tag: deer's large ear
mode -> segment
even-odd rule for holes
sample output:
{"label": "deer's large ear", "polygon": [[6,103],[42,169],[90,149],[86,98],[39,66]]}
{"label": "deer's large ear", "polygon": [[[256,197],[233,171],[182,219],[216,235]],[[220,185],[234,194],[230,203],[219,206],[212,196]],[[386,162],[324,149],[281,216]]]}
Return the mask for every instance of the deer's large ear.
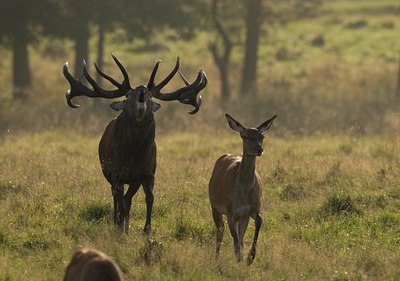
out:
{"label": "deer's large ear", "polygon": [[152,111],[155,112],[162,107],[161,106],[159,103],[152,101]]}
{"label": "deer's large ear", "polygon": [[274,116],[270,119],[266,121],[259,126],[257,128],[260,133],[263,133],[270,129],[273,123],[277,116],[276,114],[275,116]]}
{"label": "deer's large ear", "polygon": [[125,101],[116,101],[118,102],[114,102],[110,104],[110,106],[113,110],[117,111],[124,110],[125,105]]}
{"label": "deer's large ear", "polygon": [[230,127],[234,130],[240,133],[245,129],[243,125],[228,114],[226,112],[225,116],[227,120]]}

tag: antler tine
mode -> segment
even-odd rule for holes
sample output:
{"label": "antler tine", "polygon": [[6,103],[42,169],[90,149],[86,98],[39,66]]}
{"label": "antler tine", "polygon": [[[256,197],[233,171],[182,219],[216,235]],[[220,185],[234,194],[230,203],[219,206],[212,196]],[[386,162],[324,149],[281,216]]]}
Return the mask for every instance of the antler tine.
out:
{"label": "antler tine", "polygon": [[88,69],[87,64],[85,60],[83,60],[83,74],[86,79],[92,86],[95,92],[96,91],[102,93],[104,90],[101,88],[100,87],[90,75],[88,72]]}
{"label": "antler tine", "polygon": [[112,56],[115,62],[118,66],[122,73],[124,78],[123,84],[127,87],[130,87],[130,84],[128,75],[124,67],[123,66],[112,52]]}
{"label": "antler tine", "polygon": [[94,64],[96,70],[98,74],[107,80],[115,86],[119,88],[123,86],[115,80],[114,79],[103,72],[96,63],[95,61]]}
{"label": "antler tine", "polygon": [[200,83],[198,83],[196,87],[191,90],[193,91],[186,92],[182,94],[180,102],[186,104],[190,104],[195,107],[192,111],[188,112],[190,114],[194,114],[198,112],[202,103],[202,98],[200,94],[197,99],[197,97],[198,93],[207,86],[208,82],[207,76],[203,70],[200,70],[198,75],[201,79]]}
{"label": "antler tine", "polygon": [[189,82],[184,76],[180,70],[178,70],[178,73],[185,84],[187,86],[191,85],[190,84]]}
{"label": "antler tine", "polygon": [[189,104],[195,107],[195,109],[188,113],[190,114],[194,114],[198,112],[200,107],[202,103],[202,99],[201,96],[198,97],[199,92],[207,86],[208,80],[206,75],[204,71],[200,70],[195,81],[191,85],[181,72],[180,74],[181,78],[186,86],[171,93],[164,93],[166,94],[161,93],[157,85],[152,91],[154,97],[163,100],[168,101],[173,100],[177,100],[185,104]]}
{"label": "antler tine", "polygon": [[154,67],[151,74],[148,84],[147,83],[147,87],[150,91],[153,87],[154,89],[155,84],[154,82],[155,76],[158,70],[159,65],[161,62],[161,60],[159,60]]}
{"label": "antler tine", "polygon": [[[179,69],[180,65],[180,59],[178,56],[177,59],[176,64],[174,68],[168,76],[159,84],[153,87],[155,91],[160,91],[163,87],[167,85],[170,80],[172,79]],[[155,70],[157,71],[159,63],[159,61],[156,65],[157,69]],[[154,76],[153,78],[153,83],[154,81]],[[155,73],[154,71],[154,75],[155,77]],[[152,74],[153,76],[153,73]]]}
{"label": "antler tine", "polygon": [[87,95],[91,95],[91,90],[81,83],[80,80],[73,78],[68,69],[68,62],[66,62],[63,67],[63,73],[65,77],[69,83],[71,87],[71,89],[67,91],[66,95],[67,103],[70,107],[75,108],[79,107],[79,105],[72,103],[71,99],[77,96]]}
{"label": "antler tine", "polygon": [[113,57],[123,74],[125,79],[122,84],[118,83],[112,78],[101,71],[95,63],[96,70],[99,74],[110,82],[118,88],[115,90],[106,90],[101,88],[89,74],[87,65],[85,59],[83,62],[83,75],[93,88],[93,90],[84,85],[81,78],[76,80],[69,72],[68,67],[68,62],[64,65],[63,69],[63,73],[70,85],[71,89],[67,91],[66,95],[67,103],[70,107],[75,108],[80,107],[72,102],[72,98],[79,96],[86,96],[91,98],[95,98],[97,97],[111,99],[120,97],[126,94],[131,88],[129,84],[129,79],[125,70],[118,60],[113,55]]}

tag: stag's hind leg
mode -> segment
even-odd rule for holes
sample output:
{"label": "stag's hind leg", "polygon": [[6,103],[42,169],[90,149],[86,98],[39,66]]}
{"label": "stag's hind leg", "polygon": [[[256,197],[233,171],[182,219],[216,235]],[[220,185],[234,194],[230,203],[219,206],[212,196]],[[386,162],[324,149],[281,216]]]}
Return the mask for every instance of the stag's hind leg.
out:
{"label": "stag's hind leg", "polygon": [[122,231],[123,229],[124,218],[126,213],[126,208],[124,200],[124,186],[121,184],[116,184],[111,186],[114,203],[114,223],[118,228],[118,229]]}
{"label": "stag's hind leg", "polygon": [[130,184],[129,183],[129,187],[125,195],[124,196],[124,200],[126,208],[125,219],[125,231],[127,235],[129,231],[129,226],[130,212],[132,201],[133,196],[136,194],[140,186],[140,181],[136,181]]}
{"label": "stag's hind leg", "polygon": [[145,194],[146,208],[146,222],[143,231],[148,234],[151,230],[151,218],[152,210],[154,199],[153,191],[154,185],[154,176],[149,176],[144,179],[142,183]]}
{"label": "stag's hind leg", "polygon": [[253,261],[255,257],[256,253],[256,246],[260,229],[262,224],[262,218],[260,214],[259,213],[255,213],[257,214],[253,215],[253,218],[255,222],[255,231],[252,246],[247,259],[247,264],[250,265]]}
{"label": "stag's hind leg", "polygon": [[212,207],[212,213],[214,222],[217,230],[216,237],[216,253],[215,257],[218,258],[220,251],[221,244],[223,239],[224,228],[223,217],[222,219],[222,214],[217,211],[216,209]]}

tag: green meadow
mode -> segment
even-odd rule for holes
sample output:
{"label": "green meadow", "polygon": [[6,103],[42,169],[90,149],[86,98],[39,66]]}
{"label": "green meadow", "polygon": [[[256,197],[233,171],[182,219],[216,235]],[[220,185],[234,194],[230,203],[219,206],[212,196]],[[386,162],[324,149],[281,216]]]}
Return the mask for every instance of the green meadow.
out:
{"label": "green meadow", "polygon": [[[146,206],[142,189],[133,199],[129,235],[117,233],[113,227],[111,190],[101,171],[96,149],[106,124],[118,114],[108,108],[108,101],[96,102],[77,97],[80,109],[67,108],[64,95],[69,85],[61,75],[62,64],[73,59],[72,42],[44,39],[30,48],[33,85],[31,97],[25,102],[11,102],[11,52],[0,47],[0,240],[0,281],[33,280],[62,280],[65,268],[73,254],[82,247],[95,247],[112,256],[122,269],[125,280],[400,280],[400,97],[395,97],[400,55],[400,3],[393,1],[326,1],[316,17],[266,26],[260,45],[259,62],[258,95],[249,99],[238,94],[243,50],[235,46],[232,56],[231,83],[234,95],[230,101],[220,101],[218,71],[206,46],[214,36],[204,30],[190,42],[177,40],[173,34],[159,34],[152,42],[153,50],[145,49],[147,42],[118,43],[118,30],[107,36],[106,53],[114,52],[127,68],[133,85],[146,83],[155,62],[162,58],[158,79],[170,71],[178,54],[182,59],[182,70],[191,81],[200,67],[204,67],[210,82],[202,95],[204,102],[198,114],[190,116],[186,105],[163,102],[160,110],[156,112],[156,139],[158,150],[152,230],[150,235],[142,234]],[[215,260],[215,231],[208,195],[208,184],[215,161],[223,153],[242,154],[241,138],[226,125],[225,111],[246,125],[255,126],[278,113],[278,119],[266,135],[263,155],[257,159],[257,169],[263,181],[262,214],[264,221],[260,233],[255,261],[251,266],[235,261],[232,238],[226,226],[220,258]],[[249,251],[255,227],[251,220],[245,238],[245,255]],[[104,71],[115,77],[121,77],[108,54]],[[180,83],[177,78],[168,89],[176,89]]]}

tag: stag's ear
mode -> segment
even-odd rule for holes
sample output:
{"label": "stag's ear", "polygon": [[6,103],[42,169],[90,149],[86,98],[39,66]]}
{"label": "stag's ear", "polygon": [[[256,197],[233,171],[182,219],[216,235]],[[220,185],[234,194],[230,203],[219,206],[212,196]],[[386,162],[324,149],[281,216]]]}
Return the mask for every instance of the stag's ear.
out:
{"label": "stag's ear", "polygon": [[113,110],[117,111],[124,110],[125,105],[125,101],[116,101],[118,102],[114,102],[110,104],[110,106]]}
{"label": "stag's ear", "polygon": [[259,126],[257,128],[260,133],[263,133],[270,129],[273,123],[277,116],[276,114],[275,116],[274,116],[270,119],[266,121]]}
{"label": "stag's ear", "polygon": [[226,112],[225,116],[227,120],[230,127],[234,130],[240,133],[246,128],[239,122],[232,117],[228,114]]}
{"label": "stag's ear", "polygon": [[159,103],[152,101],[152,111],[155,112],[162,107],[161,106]]}

